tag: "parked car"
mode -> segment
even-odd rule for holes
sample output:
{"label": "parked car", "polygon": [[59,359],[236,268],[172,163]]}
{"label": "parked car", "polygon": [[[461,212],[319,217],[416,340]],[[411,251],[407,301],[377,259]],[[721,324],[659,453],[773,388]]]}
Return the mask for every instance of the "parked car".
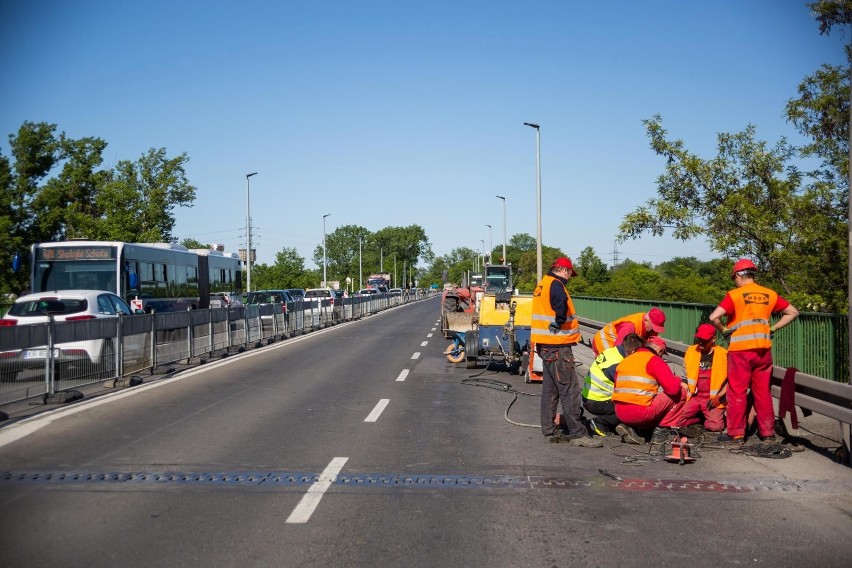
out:
{"label": "parked car", "polygon": [[[4,327],[47,323],[52,318],[55,323],[127,316],[143,312],[132,308],[116,294],[99,290],[64,290],[56,292],[45,292],[25,295],[18,298],[0,321],[0,326]],[[82,367],[86,373],[94,369],[101,373],[110,374],[114,368],[116,343],[114,337],[62,343],[54,346],[54,357],[61,368]],[[18,350],[0,352],[0,377],[4,382],[15,380],[17,373],[23,369],[44,368],[47,355],[47,345]],[[130,363],[144,356],[144,337],[132,336],[125,339],[125,360]]]}
{"label": "parked car", "polygon": [[361,295],[376,295],[380,294],[379,290],[377,288],[369,287],[371,288],[366,288],[359,290],[358,294]]}
{"label": "parked car", "polygon": [[333,307],[334,303],[335,295],[331,288],[314,288],[305,290],[305,301],[313,301],[330,300]]}
{"label": "parked car", "polygon": [[287,290],[263,290],[251,292],[247,295],[245,305],[262,304],[282,303],[285,304],[295,300]]}
{"label": "parked car", "polygon": [[232,307],[238,307],[243,305],[242,299],[240,295],[233,293],[219,292],[209,294],[209,304],[211,308]]}
{"label": "parked car", "polygon": [[305,289],[294,288],[292,289],[285,289],[292,296],[295,301],[303,300],[305,296]]}

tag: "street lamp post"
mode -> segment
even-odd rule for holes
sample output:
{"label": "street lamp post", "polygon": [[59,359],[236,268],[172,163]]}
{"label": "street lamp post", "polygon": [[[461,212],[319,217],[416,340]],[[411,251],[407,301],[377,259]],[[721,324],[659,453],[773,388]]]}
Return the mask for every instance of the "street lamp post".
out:
{"label": "street lamp post", "polygon": [[250,178],[259,172],[254,172],[252,173],[246,174],[247,190],[247,209],[246,226],[247,236],[246,259],[246,292],[251,292],[251,258],[252,240],[251,225],[250,202]]}
{"label": "street lamp post", "polygon": [[492,227],[489,223],[485,225],[489,230],[489,261],[490,259],[490,255],[492,254],[493,250],[492,228]]}
{"label": "street lamp post", "polygon": [[503,264],[507,264],[506,253],[506,217],[506,197],[497,195],[496,197],[503,201],[503,239],[502,260]]}
{"label": "street lamp post", "polygon": [[482,244],[482,263],[480,269],[484,274],[485,258],[485,240],[483,239],[479,239]]}
{"label": "street lamp post", "polygon": [[359,237],[359,290],[363,288],[363,281],[362,260],[362,237]]}
{"label": "street lamp post", "polygon": [[537,277],[540,282],[542,276],[542,238],[541,215],[541,178],[540,155],[540,125],[532,123],[525,123],[523,124],[536,130],[536,197],[537,219]]}
{"label": "street lamp post", "polygon": [[327,275],[326,270],[327,264],[326,241],[326,226],[325,219],[331,214],[326,214],[322,216],[323,224],[323,287],[328,287],[327,280]]}

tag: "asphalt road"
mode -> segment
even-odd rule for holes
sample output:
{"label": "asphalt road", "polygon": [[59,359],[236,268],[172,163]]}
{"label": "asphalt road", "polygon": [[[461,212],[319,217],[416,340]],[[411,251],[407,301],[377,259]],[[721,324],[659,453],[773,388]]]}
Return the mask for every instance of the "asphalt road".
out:
{"label": "asphalt road", "polygon": [[[438,299],[412,304],[208,364],[177,376],[7,424],[0,432],[0,556],[4,567],[191,566],[738,566],[849,566],[847,539],[852,527],[852,470],[829,460],[830,431],[787,459],[758,458],[709,447],[699,449],[700,459],[683,466],[653,459],[646,448],[627,447],[610,438],[603,450],[544,443],[539,429],[512,424],[538,424],[539,386],[507,373],[453,366],[441,355],[448,342],[440,334]],[[827,426],[812,416],[802,426]]]}

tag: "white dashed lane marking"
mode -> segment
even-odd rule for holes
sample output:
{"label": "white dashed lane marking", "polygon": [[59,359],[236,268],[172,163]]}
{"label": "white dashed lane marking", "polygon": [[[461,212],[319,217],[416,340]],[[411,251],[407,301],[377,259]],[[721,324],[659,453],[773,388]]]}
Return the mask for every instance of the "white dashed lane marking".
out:
{"label": "white dashed lane marking", "polygon": [[376,422],[383,411],[388,404],[390,399],[381,399],[364,421],[365,422]]}
{"label": "white dashed lane marking", "polygon": [[428,345],[428,341],[425,341],[421,342],[421,347],[424,347]]}
{"label": "white dashed lane marking", "polygon": [[339,473],[342,468],[348,460],[348,457],[335,457],[311,486],[287,519],[285,523],[296,524],[302,524],[307,522],[318,505],[323,495],[336,480]]}
{"label": "white dashed lane marking", "polygon": [[408,375],[409,373],[409,369],[403,369],[399,375],[396,379],[396,382],[403,382]]}
{"label": "white dashed lane marking", "polygon": [[416,352],[412,355],[411,359],[414,360],[418,359],[420,356],[420,352]]}

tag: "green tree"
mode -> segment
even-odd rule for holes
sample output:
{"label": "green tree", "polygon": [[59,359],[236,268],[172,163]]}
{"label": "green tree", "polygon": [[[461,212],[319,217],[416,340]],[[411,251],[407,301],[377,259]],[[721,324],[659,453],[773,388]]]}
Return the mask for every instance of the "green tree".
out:
{"label": "green tree", "polygon": [[209,246],[194,238],[189,237],[184,239],[180,243],[181,245],[189,249],[205,249]]}
{"label": "green tree", "polygon": [[270,289],[305,288],[316,287],[321,277],[321,272],[306,270],[304,265],[305,259],[300,256],[295,248],[285,247],[275,255],[275,262],[271,265],[252,265],[252,287],[257,290]]}

